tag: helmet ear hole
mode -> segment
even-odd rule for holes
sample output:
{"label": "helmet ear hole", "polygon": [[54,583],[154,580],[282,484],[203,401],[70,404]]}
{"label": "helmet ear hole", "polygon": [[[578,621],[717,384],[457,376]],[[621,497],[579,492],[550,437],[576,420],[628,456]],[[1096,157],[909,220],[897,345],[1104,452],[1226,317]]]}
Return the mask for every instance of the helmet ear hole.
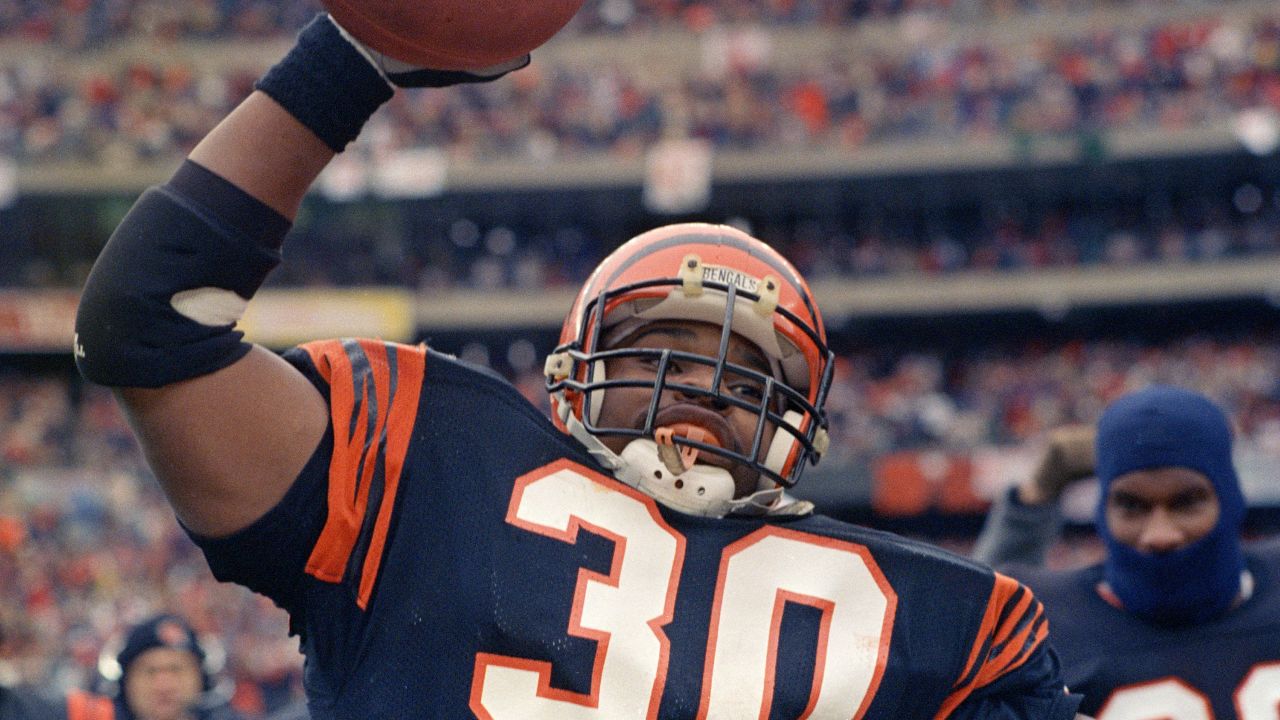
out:
{"label": "helmet ear hole", "polygon": [[[597,424],[604,399],[604,389],[600,388],[590,392],[587,403],[589,410],[589,423],[594,428]],[[603,383],[606,379],[605,360],[596,360],[592,364],[588,381],[592,383]]]}

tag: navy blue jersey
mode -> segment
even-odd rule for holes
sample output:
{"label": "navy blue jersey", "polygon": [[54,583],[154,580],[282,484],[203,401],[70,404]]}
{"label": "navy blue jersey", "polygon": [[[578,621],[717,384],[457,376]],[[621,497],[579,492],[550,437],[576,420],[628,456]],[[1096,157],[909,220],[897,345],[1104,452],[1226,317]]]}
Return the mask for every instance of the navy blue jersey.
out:
{"label": "navy blue jersey", "polygon": [[1013,571],[1044,601],[1053,629],[1053,642],[1062,662],[1063,676],[1072,692],[1085,696],[1080,711],[1101,720],[1226,720],[1275,720],[1280,717],[1280,572],[1280,544],[1273,542],[1248,548],[1245,561],[1252,576],[1253,591],[1247,601],[1217,619],[1200,625],[1165,627],[1151,625],[1111,605],[1095,589],[1102,578],[1102,567],[1094,566],[1066,573],[1033,569]]}
{"label": "navy blue jersey", "polygon": [[306,684],[314,718],[332,718],[799,718],[1072,718],[1077,699],[1065,694],[1039,602],[1017,582],[936,548],[818,516],[784,519],[708,519],[672,512],[600,471],[588,454],[502,380],[424,349],[367,341],[326,341],[291,352],[287,357],[316,383],[333,409],[330,432],[283,501],[253,526],[225,540],[198,539],[216,575],[263,592],[287,609],[307,657]]}

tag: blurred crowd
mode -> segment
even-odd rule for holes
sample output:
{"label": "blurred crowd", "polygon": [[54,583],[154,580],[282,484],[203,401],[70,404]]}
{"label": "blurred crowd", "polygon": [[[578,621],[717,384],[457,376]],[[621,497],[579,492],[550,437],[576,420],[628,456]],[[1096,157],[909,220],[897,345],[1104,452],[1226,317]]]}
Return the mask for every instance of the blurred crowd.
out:
{"label": "blurred crowd", "polygon": [[[253,717],[282,705],[296,693],[301,665],[295,639],[287,639],[284,613],[241,588],[217,584],[157,490],[109,393],[56,375],[0,376],[0,677],[18,677],[52,686],[91,686],[102,650],[127,626],[158,610],[178,611],[224,647],[228,662],[222,676],[240,709]],[[1104,405],[1122,393],[1156,380],[1203,390],[1230,411],[1245,446],[1262,448],[1280,458],[1280,337],[1261,335],[1230,338],[1191,336],[1160,345],[1131,341],[1081,341],[1049,346],[1030,342],[1015,348],[978,347],[946,356],[922,351],[886,357],[869,349],[841,355],[830,403],[833,447],[823,464],[867,463],[878,454],[900,449],[934,448],[960,450],[1028,443],[1059,423],[1094,420]],[[545,408],[545,396],[535,369],[513,379],[531,399]]]}
{"label": "blurred crowd", "polygon": [[[1280,11],[1246,22],[1207,17],[1057,36],[1050,29],[1000,42],[925,32],[898,45],[778,58],[763,29],[704,34],[704,59],[698,69],[631,63],[625,56],[559,65],[537,62],[503,82],[454,89],[400,93],[365,132],[360,145],[373,154],[430,146],[455,159],[538,162],[596,154],[635,158],[660,138],[700,138],[719,150],[781,151],[812,148],[848,152],[870,144],[963,139],[1067,137],[1131,128],[1179,129],[1229,121],[1243,110],[1280,111]],[[247,94],[263,67],[204,62],[196,49],[165,60],[134,60],[103,67],[59,67],[29,56],[0,60],[0,153],[28,162],[71,159],[109,164],[173,158],[184,152]],[[208,2],[194,6],[268,8],[266,15],[288,12],[272,3]]]}
{"label": "blurred crowd", "polygon": [[1240,445],[1260,449],[1280,459],[1280,338],[1261,335],[1218,339],[1208,334],[1188,336],[1169,343],[1154,344],[1131,340],[1076,341],[1057,346],[1032,341],[1017,347],[981,347],[946,358],[928,352],[910,353],[887,361],[871,353],[842,356],[827,409],[831,413],[833,460],[864,462],[883,453],[906,448],[936,448],[958,450],[1025,444],[1042,436],[1049,429],[1067,423],[1096,421],[1102,409],[1119,396],[1157,382],[1201,391],[1227,409],[1235,424]]}
{"label": "blurred crowd", "polygon": [[[1014,346],[973,344],[970,348],[944,354],[932,351],[905,352],[888,355],[873,348],[839,354],[827,407],[831,426],[831,448],[822,465],[864,464],[891,451],[931,449],[964,452],[985,448],[1017,446],[1040,439],[1049,430],[1064,424],[1095,421],[1103,408],[1119,396],[1154,383],[1171,384],[1203,392],[1229,411],[1238,434],[1238,444],[1274,456],[1280,463],[1280,338],[1265,334],[1225,337],[1203,334],[1160,343],[1130,339],[1073,341],[1057,345],[1032,340]],[[533,363],[515,374],[514,382],[530,401],[547,410],[539,363]],[[483,362],[484,354],[471,349],[462,357]]]}
{"label": "blurred crowd", "polygon": [[[963,208],[923,207],[914,212],[879,211],[870,205],[843,208],[844,216],[832,217],[805,210],[748,217],[704,214],[696,219],[732,224],[756,235],[784,253],[810,280],[889,278],[910,281],[969,272],[1031,272],[1048,270],[1133,267],[1277,257],[1280,252],[1280,185],[1244,182],[1236,186],[1196,188],[1201,192],[1160,190],[1098,202],[1073,200],[992,202]],[[523,217],[517,223],[483,219],[477,211],[453,206],[389,203],[375,207],[318,206],[300,215],[285,246],[287,260],[269,278],[274,286],[344,287],[370,285],[414,288],[425,294],[451,289],[536,291],[577,286],[601,258],[629,236],[650,227],[600,221],[598,212],[580,219]],[[7,262],[0,264],[0,287],[81,287],[96,253],[119,216],[110,203],[99,203],[103,209],[95,230],[90,218],[75,237],[86,236],[83,243],[62,239],[48,226],[26,239],[20,232],[2,248]],[[56,206],[26,219],[20,210],[8,221],[20,227],[56,220]],[[568,194],[554,203],[571,208],[575,198]]]}
{"label": "blurred crowd", "polygon": [[[1202,197],[1185,203],[1155,193],[1141,202],[1101,207],[1077,203],[1055,208],[1009,208],[959,217],[882,217],[860,220],[807,217],[780,219],[716,218],[755,234],[788,257],[812,281],[836,278],[896,277],[905,279],[933,277],[964,271],[1012,272],[1070,268],[1137,266],[1146,263],[1210,262],[1232,258],[1273,256],[1280,251],[1280,188],[1244,184],[1223,198]],[[302,217],[287,246],[288,260],[271,279],[279,285],[341,286],[389,284],[434,292],[451,287],[530,290],[575,286],[621,239],[600,237],[584,226],[565,226],[481,224],[468,218],[440,221],[428,217],[409,223],[386,222],[376,231],[366,222],[336,223],[329,218]],[[405,213],[431,214],[406,208]]]}
{"label": "blurred crowd", "polygon": [[299,27],[317,11],[321,4],[315,0],[286,0],[282,2],[266,2],[262,0],[190,0],[180,3],[149,0],[0,0],[0,39],[22,39],[53,43],[72,49],[82,49],[134,36],[158,37],[170,39],[229,38],[254,38],[277,37]]}
{"label": "blurred crowd", "polygon": [[659,138],[690,137],[708,141],[715,150],[780,151],[821,148],[850,153],[863,146],[921,140],[1061,137],[1128,129],[1182,129],[1230,119],[1243,109],[1280,108],[1280,16],[1279,12],[1243,27],[1213,19],[1103,30],[1080,36],[1039,35],[995,43],[927,34],[900,47],[867,47],[777,61],[766,33],[745,31],[706,45],[702,67],[686,73],[665,72],[608,58],[582,67],[533,65],[507,82],[470,87],[458,93],[401,93],[365,136],[375,153],[403,147],[432,146],[464,158],[540,161],[600,152],[620,157],[635,156]]}
{"label": "blurred crowd", "polygon": [[1000,217],[970,234],[951,232],[941,228],[914,235],[900,228],[857,234],[823,231],[821,227],[803,227],[790,238],[789,254],[811,279],[839,276],[938,275],[964,270],[1013,271],[1077,267],[1120,267],[1153,262],[1207,262],[1227,258],[1261,255],[1280,251],[1280,196],[1269,210],[1248,215],[1210,213],[1198,218],[1174,217],[1127,222],[1117,213],[1080,211],[1052,212],[1033,218]]}
{"label": "blurred crowd", "polygon": [[[68,48],[83,48],[130,36],[185,38],[269,37],[283,35],[298,27],[320,7],[320,0],[189,0],[180,4],[155,0],[0,0],[0,39],[19,38],[57,43]],[[925,14],[955,20],[972,20],[1025,13],[1082,12],[1111,7],[1174,6],[1204,7],[1206,0],[959,0],[693,0],[587,0],[567,32],[637,31],[656,26],[682,26],[696,31],[714,23],[739,23],[844,25],[850,22]]]}
{"label": "blurred crowd", "polygon": [[216,583],[197,549],[183,532],[143,462],[131,433],[107,390],[81,387],[64,377],[23,375],[0,378],[0,684],[20,679],[49,690],[58,688],[105,689],[98,662],[119,652],[125,630],[157,611],[180,612],[226,661],[217,687],[248,715],[258,717],[298,697],[301,670],[296,638],[287,638],[287,616],[269,602],[238,587]]}
{"label": "blurred crowd", "polygon": [[[534,65],[506,82],[442,92],[402,92],[370,126],[357,151],[372,154],[433,146],[456,158],[542,161],[601,153],[632,159],[661,137],[701,137],[720,150],[854,149],[871,144],[940,139],[1085,135],[1101,128],[1184,128],[1224,120],[1245,109],[1280,109],[1280,11],[1252,23],[1162,21],[1135,29],[1114,28],[1074,37],[1043,35],[988,45],[955,40],[774,63],[766,38],[735,34],[696,74],[679,77],[605,60],[587,67]],[[257,718],[298,698],[302,662],[282,611],[241,588],[216,583],[153,481],[109,392],[57,375],[0,375],[0,683],[17,678],[51,687],[94,687],[100,660],[127,626],[161,610],[179,612],[226,651],[221,678],[237,709]],[[1157,380],[1203,391],[1230,411],[1244,444],[1280,456],[1280,337],[1261,334],[1244,337],[1189,336],[1160,346],[1133,340],[1097,340],[891,355],[865,350],[842,353],[831,398],[832,449],[823,465],[864,463],[894,450],[932,448],[960,451],[1026,443],[1061,423],[1094,420],[1104,405],[1125,392]],[[1280,188],[1246,185],[1193,209],[1153,198],[1141,210],[1078,208],[986,215],[971,221],[847,223],[819,218],[749,227],[789,257],[810,278],[933,275],[964,270],[1013,270],[1246,257],[1280,251]],[[204,66],[197,60],[134,62],[83,73],[22,57],[0,57],[0,156],[25,162],[83,160],[109,165],[173,158],[187,150],[246,94],[262,67]],[[541,288],[576,284],[610,247],[585,228],[487,226],[461,218],[412,237],[370,235],[366,223],[312,225],[304,216],[274,282],[286,284],[405,284],[418,287]],[[316,10],[316,0],[56,0],[0,0],[0,41],[23,40],[94,50],[126,37],[267,39],[288,36]],[[1151,0],[741,0],[711,4],[689,0],[589,0],[573,27],[587,33],[679,26],[692,31],[751,23],[823,26],[920,14],[952,19],[1170,4]],[[546,408],[538,364],[532,361],[512,378],[532,401]],[[13,262],[0,284],[23,281]]]}

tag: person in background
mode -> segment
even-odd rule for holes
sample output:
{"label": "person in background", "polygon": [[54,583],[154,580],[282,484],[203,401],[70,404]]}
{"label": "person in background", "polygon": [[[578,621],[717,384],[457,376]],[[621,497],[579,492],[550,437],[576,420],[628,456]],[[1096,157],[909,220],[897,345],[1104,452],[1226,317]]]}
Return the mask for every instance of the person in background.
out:
{"label": "person in background", "polygon": [[[1246,547],[1240,538],[1246,506],[1232,458],[1232,432],[1226,415],[1207,398],[1184,389],[1157,385],[1123,396],[1106,408],[1096,426],[1071,426],[1055,430],[1035,473],[997,501],[975,547],[974,557],[1024,581],[1044,603],[1068,688],[1085,696],[1080,711],[1102,720],[1149,720],[1155,718],[1209,718],[1274,719],[1280,699],[1280,543],[1270,541]],[[1060,531],[1058,502],[1066,486],[1096,474],[1101,486],[1095,521],[1106,551],[1102,563],[1079,569],[1054,572],[1043,567],[1046,551]]]}
{"label": "person in background", "polygon": [[1055,428],[1048,433],[1046,445],[1032,474],[1019,483],[1011,486],[997,498],[987,517],[972,554],[975,559],[995,565],[1014,564],[1043,567],[1049,550],[1062,534],[1063,522],[1060,501],[1067,488],[1077,482],[1094,477],[1096,429],[1093,425],[1080,423]]}
{"label": "person in background", "polygon": [[115,715],[118,720],[240,720],[240,716],[228,706],[227,699],[215,691],[214,678],[207,665],[206,652],[192,627],[181,617],[171,614],[160,614],[143,621],[130,629],[120,650],[115,659],[119,674],[114,695]]}

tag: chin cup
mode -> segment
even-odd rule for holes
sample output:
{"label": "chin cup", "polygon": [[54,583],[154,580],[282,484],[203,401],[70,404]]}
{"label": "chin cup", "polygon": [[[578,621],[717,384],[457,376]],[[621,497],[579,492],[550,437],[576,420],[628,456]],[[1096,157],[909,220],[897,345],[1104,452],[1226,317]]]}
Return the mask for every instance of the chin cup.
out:
{"label": "chin cup", "polygon": [[661,457],[657,443],[651,439],[641,438],[632,441],[620,454],[624,462],[619,472],[622,481],[650,495],[668,507],[688,514],[711,517],[723,517],[735,508],[734,496],[736,487],[732,475],[725,469],[697,463],[680,474],[673,473]]}

